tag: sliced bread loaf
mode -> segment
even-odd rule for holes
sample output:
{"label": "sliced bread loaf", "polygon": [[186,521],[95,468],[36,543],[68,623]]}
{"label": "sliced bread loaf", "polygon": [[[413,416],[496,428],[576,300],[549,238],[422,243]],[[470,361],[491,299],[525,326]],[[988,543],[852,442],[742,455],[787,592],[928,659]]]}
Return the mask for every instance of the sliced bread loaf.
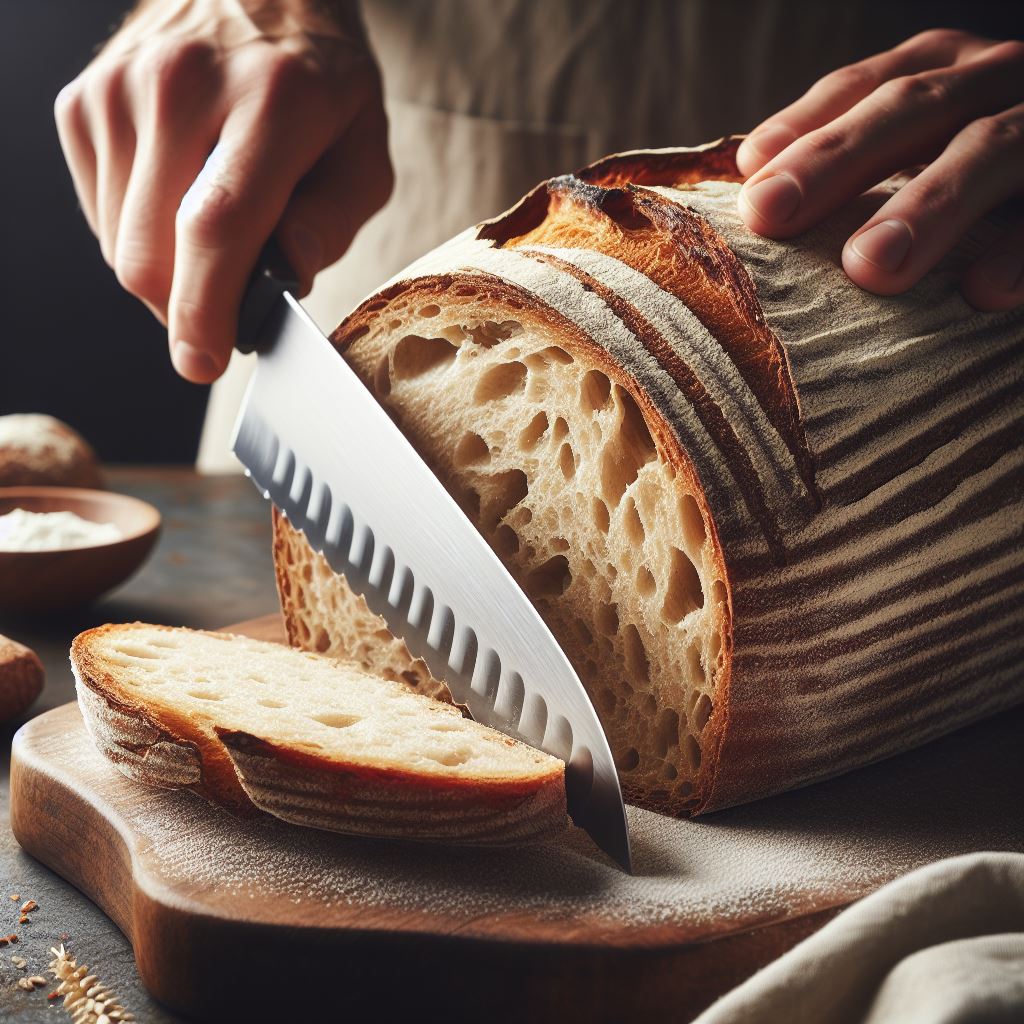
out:
{"label": "sliced bread loaf", "polygon": [[[901,182],[885,182],[798,239],[776,242],[752,235],[736,215],[735,139],[705,148],[624,154],[542,184],[513,209],[426,255],[356,308],[332,336],[338,348],[443,480],[537,605],[584,681],[607,731],[628,799],[656,809],[698,813],[797,786],[888,756],[1024,699],[1024,310],[985,315],[969,309],[956,288],[961,271],[999,225],[986,222],[905,296],[874,296],[857,289],[841,270],[842,243],[884,203]],[[398,642],[375,643],[383,627],[284,519],[277,518],[275,549],[280,593],[292,643],[338,654],[367,650],[422,686],[422,671]]]}
{"label": "sliced bread loaf", "polygon": [[98,748],[126,775],[150,785],[189,789],[242,815],[258,809],[295,824],[354,834],[479,845],[508,845],[546,838],[566,828],[563,762],[465,718],[452,706],[412,692],[403,684],[368,675],[347,662],[238,636],[134,623],[97,627],[76,637],[71,649],[80,709]]}

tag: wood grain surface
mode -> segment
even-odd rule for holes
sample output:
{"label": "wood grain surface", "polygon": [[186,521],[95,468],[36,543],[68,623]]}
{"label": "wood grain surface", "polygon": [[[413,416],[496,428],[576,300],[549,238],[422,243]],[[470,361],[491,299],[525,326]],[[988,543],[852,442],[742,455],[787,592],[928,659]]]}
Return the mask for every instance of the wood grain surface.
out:
{"label": "wood grain surface", "polygon": [[[560,844],[520,851],[477,852],[358,840],[294,828],[274,820],[238,821],[187,793],[148,789],[122,776],[95,751],[73,703],[32,720],[16,736],[12,760],[11,823],[21,846],[90,896],[131,939],[142,979],[158,1001],[196,1020],[279,1020],[283,1004],[291,1015],[322,1009],[336,998],[349,1014],[391,1015],[443,1007],[447,1019],[608,1020],[670,1012],[683,1021],[825,922],[843,906],[919,864],[974,849],[1024,849],[1020,809],[1024,795],[1024,755],[1015,739],[1024,717],[1016,713],[842,779],[693,822],[630,809],[638,873],[624,876],[577,831]],[[280,621],[271,617],[231,628],[264,639],[280,639]]]}

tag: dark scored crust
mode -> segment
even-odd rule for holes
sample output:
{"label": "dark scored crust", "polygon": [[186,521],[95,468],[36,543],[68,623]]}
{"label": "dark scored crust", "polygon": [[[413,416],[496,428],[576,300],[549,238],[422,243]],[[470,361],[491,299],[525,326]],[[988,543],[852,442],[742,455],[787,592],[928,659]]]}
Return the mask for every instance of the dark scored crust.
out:
{"label": "dark scored crust", "polygon": [[663,184],[662,178],[683,178],[687,181],[711,180],[734,149],[727,147],[682,155],[638,153],[603,161],[607,173],[588,169],[586,179],[569,175],[543,182],[510,211],[480,226],[477,237],[503,247],[545,246],[588,249],[609,255],[640,271],[666,291],[682,300],[727,350],[742,377],[788,447],[811,494],[817,496],[813,460],[801,425],[798,401],[786,350],[767,324],[748,272],[723,238],[697,213],[643,187],[596,184],[590,182],[612,180],[652,158],[648,184]]}

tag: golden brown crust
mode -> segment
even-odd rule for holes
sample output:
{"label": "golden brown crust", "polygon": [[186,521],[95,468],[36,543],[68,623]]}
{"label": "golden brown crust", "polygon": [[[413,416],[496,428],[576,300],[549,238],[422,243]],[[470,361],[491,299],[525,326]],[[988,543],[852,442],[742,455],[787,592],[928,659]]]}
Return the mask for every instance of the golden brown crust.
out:
{"label": "golden brown crust", "polygon": [[609,155],[575,172],[574,176],[583,181],[606,188],[620,187],[631,185],[665,186],[678,188],[708,180],[735,182],[746,180],[736,167],[736,153],[744,136],[732,135],[700,147],[688,149],[640,150]]}

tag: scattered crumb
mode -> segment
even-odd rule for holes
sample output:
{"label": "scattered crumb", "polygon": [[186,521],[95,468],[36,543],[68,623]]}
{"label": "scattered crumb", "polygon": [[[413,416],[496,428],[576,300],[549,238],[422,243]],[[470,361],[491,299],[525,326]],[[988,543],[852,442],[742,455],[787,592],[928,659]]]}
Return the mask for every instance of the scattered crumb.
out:
{"label": "scattered crumb", "polygon": [[15,893],[16,894],[11,894],[9,898],[14,902],[18,902],[21,898],[20,895]]}
{"label": "scattered crumb", "polygon": [[30,923],[30,918],[28,914],[22,913],[19,917],[19,923],[24,924]]}
{"label": "scattered crumb", "polygon": [[28,899],[20,908],[21,913],[26,914],[30,913],[38,909],[38,903],[33,899]]}
{"label": "scattered crumb", "polygon": [[116,1001],[115,997],[98,979],[96,975],[91,975],[86,965],[79,966],[74,958],[61,946],[51,949],[55,959],[50,963],[50,971],[60,983],[53,996],[64,996],[64,1007],[77,1024],[108,1024],[133,1022],[136,1018]]}
{"label": "scattered crumb", "polygon": [[19,956],[12,956],[12,962],[17,969],[24,970],[27,966],[27,961],[23,958]]}

